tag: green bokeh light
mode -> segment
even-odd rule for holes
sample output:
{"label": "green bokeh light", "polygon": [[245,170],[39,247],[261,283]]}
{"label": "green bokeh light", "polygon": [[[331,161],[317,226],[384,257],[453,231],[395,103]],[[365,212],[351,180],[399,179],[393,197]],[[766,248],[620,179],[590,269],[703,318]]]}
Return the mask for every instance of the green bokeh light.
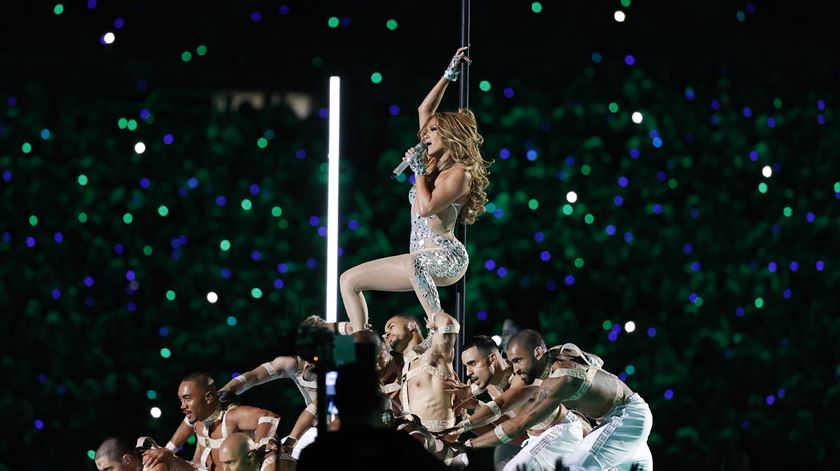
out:
{"label": "green bokeh light", "polygon": [[584,265],[585,264],[584,259],[583,259],[579,257],[574,260],[574,264],[576,268],[582,268]]}
{"label": "green bokeh light", "polygon": [[755,307],[759,309],[763,308],[764,304],[764,302],[763,298],[759,297],[755,299],[754,303]]}
{"label": "green bokeh light", "polygon": [[773,106],[777,109],[781,109],[783,105],[783,103],[781,99],[779,98],[775,98],[773,101]]}
{"label": "green bokeh light", "polygon": [[186,63],[191,61],[192,57],[192,53],[188,51],[183,51],[185,52],[182,52],[180,57],[182,61]]}
{"label": "green bokeh light", "polygon": [[591,167],[587,164],[584,164],[581,168],[581,172],[582,174],[587,176],[590,175],[591,171]]}
{"label": "green bokeh light", "polygon": [[277,217],[278,217],[282,216],[283,212],[282,208],[278,207],[273,207],[271,211],[272,216]]}
{"label": "green bokeh light", "polygon": [[29,218],[29,224],[34,227],[35,225],[36,227],[38,223],[38,219],[37,216],[33,215],[32,214]]}
{"label": "green bokeh light", "polygon": [[259,288],[252,288],[251,291],[251,296],[256,299],[260,299],[262,297],[263,293],[261,289]]}
{"label": "green bokeh light", "polygon": [[133,221],[133,215],[130,213],[125,213],[122,218],[123,222],[126,224],[131,224]]}
{"label": "green bokeh light", "polygon": [[160,205],[158,208],[158,214],[162,217],[166,217],[169,213],[169,212],[168,208],[164,205]]}
{"label": "green bokeh light", "polygon": [[762,182],[758,184],[758,191],[763,194],[768,192],[768,186],[766,183]]}
{"label": "green bokeh light", "polygon": [[128,124],[128,122],[126,118],[122,118],[121,116],[118,121],[118,128],[121,129],[126,129]]}
{"label": "green bokeh light", "polygon": [[237,318],[234,316],[228,316],[226,320],[227,325],[233,327],[231,326],[236,326],[238,322]]}
{"label": "green bokeh light", "polygon": [[594,215],[590,214],[586,214],[584,218],[585,223],[588,224],[593,224],[595,219]]}
{"label": "green bokeh light", "polygon": [[626,8],[631,6],[631,0],[621,0],[621,5]]}
{"label": "green bokeh light", "polygon": [[382,74],[378,72],[373,72],[370,77],[371,82],[375,84],[378,84],[382,82],[383,78]]}
{"label": "green bokeh light", "polygon": [[60,15],[64,12],[64,8],[63,4],[60,3],[55,5],[53,11],[55,15]]}
{"label": "green bokeh light", "polygon": [[144,246],[142,250],[144,255],[149,256],[151,256],[153,252],[153,248],[151,246],[147,245],[145,246]]}
{"label": "green bokeh light", "polygon": [[792,208],[788,207],[784,207],[786,208],[783,208],[783,215],[786,217],[791,217],[793,213],[793,212]]}
{"label": "green bokeh light", "polygon": [[88,450],[87,453],[88,458],[92,460],[96,459],[95,458],[95,451],[93,450]]}
{"label": "green bokeh light", "polygon": [[568,203],[563,205],[562,210],[565,215],[569,216],[573,214],[574,210],[572,206],[572,205],[568,204]]}
{"label": "green bokeh light", "polygon": [[157,394],[156,391],[152,390],[148,390],[146,394],[147,398],[151,400],[155,400],[157,398]]}
{"label": "green bokeh light", "polygon": [[134,131],[137,129],[138,125],[137,121],[133,119],[129,119],[126,124],[127,129],[130,131]]}
{"label": "green bokeh light", "polygon": [[88,220],[88,216],[86,212],[81,212],[78,214],[78,218],[79,222],[84,223]]}
{"label": "green bokeh light", "polygon": [[702,306],[704,301],[703,300],[702,298],[698,296],[695,300],[694,304],[696,307],[700,307]]}
{"label": "green bokeh light", "polygon": [[492,87],[489,81],[484,80],[479,82],[479,89],[484,92],[486,92],[490,91]]}
{"label": "green bokeh light", "polygon": [[169,358],[171,357],[171,353],[170,349],[164,347],[160,349],[160,356],[163,358]]}
{"label": "green bokeh light", "polygon": [[537,13],[543,12],[542,11],[543,8],[541,3],[539,2],[534,2],[531,4],[531,8],[532,12]]}
{"label": "green bokeh light", "polygon": [[21,147],[22,152],[25,154],[29,154],[32,150],[32,146],[30,143],[26,142],[24,142]]}
{"label": "green bokeh light", "polygon": [[88,179],[86,175],[82,174],[78,176],[77,181],[80,186],[86,186],[88,183]]}
{"label": "green bokeh light", "polygon": [[196,49],[196,53],[198,56],[202,56],[206,55],[207,51],[207,47],[204,45],[199,45]]}
{"label": "green bokeh light", "polygon": [[617,113],[619,109],[619,107],[617,103],[613,102],[611,102],[608,106],[609,111],[612,113]]}
{"label": "green bokeh light", "polygon": [[387,20],[386,25],[387,29],[392,31],[396,30],[398,26],[398,22],[394,19],[391,19]]}
{"label": "green bokeh light", "polygon": [[329,18],[327,23],[330,28],[336,28],[339,26],[340,22],[339,18],[333,16]]}
{"label": "green bokeh light", "polygon": [[220,249],[223,251],[228,251],[231,247],[231,243],[229,240],[225,239],[220,242]]}
{"label": "green bokeh light", "polygon": [[262,149],[266,148],[268,144],[268,140],[266,138],[262,137],[260,137],[257,141],[257,146]]}
{"label": "green bokeh light", "polygon": [[609,320],[605,320],[602,324],[602,328],[606,331],[609,331],[612,327],[613,323]]}
{"label": "green bokeh light", "polygon": [[736,14],[736,19],[740,22],[744,22],[746,18],[746,16],[744,12],[739,10]]}
{"label": "green bokeh light", "polygon": [[167,290],[165,294],[166,299],[169,301],[174,301],[176,298],[176,293],[172,290]]}
{"label": "green bokeh light", "polygon": [[196,442],[196,436],[193,434],[188,437],[187,442],[190,445],[194,445]]}
{"label": "green bokeh light", "polygon": [[635,373],[635,369],[634,365],[630,364],[632,365],[627,365],[625,368],[625,373],[628,375],[632,375]]}
{"label": "green bokeh light", "polygon": [[539,204],[538,200],[534,199],[530,199],[528,203],[528,205],[529,209],[534,210],[538,209],[539,205]]}
{"label": "green bokeh light", "polygon": [[246,198],[241,201],[241,208],[246,211],[248,211],[252,209],[252,202],[248,199]]}

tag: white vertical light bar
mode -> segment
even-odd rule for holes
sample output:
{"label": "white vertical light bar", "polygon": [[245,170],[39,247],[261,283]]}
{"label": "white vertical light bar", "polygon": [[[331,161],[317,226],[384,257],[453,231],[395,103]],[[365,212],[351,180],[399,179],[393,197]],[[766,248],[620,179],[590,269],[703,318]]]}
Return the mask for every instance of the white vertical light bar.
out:
{"label": "white vertical light bar", "polygon": [[327,269],[326,292],[326,322],[337,322],[337,311],[338,275],[337,271],[338,245],[338,223],[339,151],[340,107],[340,78],[336,76],[330,77],[329,108],[328,190],[327,241]]}

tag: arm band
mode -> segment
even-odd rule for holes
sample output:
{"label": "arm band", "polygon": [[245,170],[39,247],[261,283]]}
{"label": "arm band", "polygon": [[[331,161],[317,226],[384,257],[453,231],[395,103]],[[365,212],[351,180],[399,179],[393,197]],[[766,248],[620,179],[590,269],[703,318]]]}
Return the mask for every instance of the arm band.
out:
{"label": "arm band", "polygon": [[234,393],[238,395],[246,391],[252,387],[248,383],[247,378],[243,375],[238,375],[233,379],[241,383],[240,387],[234,389]]}
{"label": "arm band", "polygon": [[269,378],[273,379],[279,376],[275,369],[273,367],[270,362],[266,362],[261,365],[269,374]]}
{"label": "arm band", "polygon": [[258,425],[265,423],[271,424],[269,431],[264,438],[260,439],[259,445],[262,446],[264,441],[268,442],[267,441],[274,438],[280,419],[279,417],[263,416],[258,419]]}
{"label": "arm band", "polygon": [[172,442],[170,441],[166,444],[165,448],[174,453],[176,452],[177,448],[177,446]]}
{"label": "arm band", "polygon": [[512,438],[506,434],[501,424],[494,428],[494,432],[496,436],[501,442],[502,443],[507,443],[513,440],[512,439]]}
{"label": "arm band", "polygon": [[314,403],[311,404],[310,404],[306,407],[305,411],[309,412],[312,415],[317,417],[317,411],[316,407]]}
{"label": "arm band", "polygon": [[494,402],[496,401],[491,401],[485,404],[487,405],[485,406],[489,407],[493,414],[491,421],[495,421],[496,420],[502,416],[502,413],[500,407]]}

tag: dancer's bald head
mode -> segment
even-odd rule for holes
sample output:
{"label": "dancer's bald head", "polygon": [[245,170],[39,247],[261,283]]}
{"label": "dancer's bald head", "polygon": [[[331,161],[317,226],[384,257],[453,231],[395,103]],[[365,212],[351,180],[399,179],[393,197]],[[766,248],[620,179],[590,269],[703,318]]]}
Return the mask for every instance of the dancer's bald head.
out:
{"label": "dancer's bald head", "polygon": [[545,348],[545,343],[541,335],[538,331],[531,329],[525,329],[516,333],[509,341],[508,348],[516,346],[521,349],[533,350],[534,348],[539,347]]}
{"label": "dancer's bald head", "polygon": [[548,358],[545,354],[546,350],[545,344],[539,332],[531,329],[526,329],[519,332],[512,337],[507,347],[507,356],[513,369],[515,374],[519,376],[525,384],[532,384],[546,370]]}
{"label": "dancer's bald head", "polygon": [[237,432],[228,436],[222,444],[219,450],[219,458],[225,470],[236,471],[253,471],[255,467],[249,454],[251,441],[249,436],[241,432]]}

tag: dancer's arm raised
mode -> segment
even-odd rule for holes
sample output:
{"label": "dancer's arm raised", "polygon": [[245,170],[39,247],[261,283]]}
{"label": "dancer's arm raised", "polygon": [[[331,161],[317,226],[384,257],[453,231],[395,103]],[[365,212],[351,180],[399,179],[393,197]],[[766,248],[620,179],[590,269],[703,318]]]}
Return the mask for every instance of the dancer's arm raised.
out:
{"label": "dancer's arm raised", "polygon": [[449,83],[456,80],[460,69],[460,65],[462,61],[470,62],[470,60],[466,55],[467,47],[463,47],[458,49],[448,67],[441,78],[435,85],[422,102],[418,108],[419,120],[419,128],[422,130],[430,118],[436,111],[440,103],[444,93]]}

